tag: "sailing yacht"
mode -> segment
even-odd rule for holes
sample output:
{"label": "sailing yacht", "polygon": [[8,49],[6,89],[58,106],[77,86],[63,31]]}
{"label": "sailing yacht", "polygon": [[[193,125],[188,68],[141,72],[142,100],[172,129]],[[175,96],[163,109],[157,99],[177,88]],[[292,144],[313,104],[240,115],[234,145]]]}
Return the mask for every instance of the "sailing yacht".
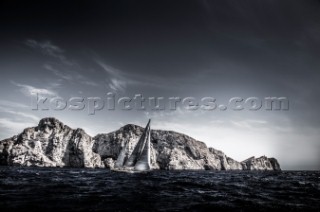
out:
{"label": "sailing yacht", "polygon": [[150,131],[151,133],[150,124],[151,121],[150,118],[140,138],[132,152],[132,153],[128,158],[127,154],[129,147],[129,141],[127,144],[121,151],[119,155],[115,164],[115,168],[112,170],[117,171],[134,172],[149,171],[151,170],[150,159]]}

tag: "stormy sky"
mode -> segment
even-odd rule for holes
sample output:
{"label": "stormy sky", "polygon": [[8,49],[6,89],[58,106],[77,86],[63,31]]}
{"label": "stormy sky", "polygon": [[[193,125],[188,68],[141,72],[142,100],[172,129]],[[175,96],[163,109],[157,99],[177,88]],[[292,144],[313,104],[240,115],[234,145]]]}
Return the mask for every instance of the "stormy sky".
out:
{"label": "stormy sky", "polygon": [[[21,3],[15,0],[0,2],[0,139],[10,137],[21,132],[24,128],[37,125],[40,118],[53,116],[72,127],[81,127],[90,135],[113,131],[128,123],[132,123],[144,126],[147,122],[148,118],[152,118],[152,128],[179,131],[204,142],[209,146],[223,151],[229,156],[240,161],[252,156],[277,157],[283,169],[320,169],[320,140],[319,85],[320,69],[320,1],[314,0],[273,0],[175,1],[38,1]],[[89,115],[87,110],[32,110],[32,100],[35,92],[48,98],[95,97],[105,98],[108,92],[112,92],[118,97],[132,97],[136,94],[141,94],[146,97],[193,97],[197,99],[204,97],[215,97],[217,103],[226,104],[231,97],[288,97],[290,106],[288,110],[271,111],[262,109],[256,111],[244,110],[240,111],[228,110],[187,110],[180,105],[176,110],[165,110],[157,111],[149,109],[141,110],[99,110],[93,115]]]}

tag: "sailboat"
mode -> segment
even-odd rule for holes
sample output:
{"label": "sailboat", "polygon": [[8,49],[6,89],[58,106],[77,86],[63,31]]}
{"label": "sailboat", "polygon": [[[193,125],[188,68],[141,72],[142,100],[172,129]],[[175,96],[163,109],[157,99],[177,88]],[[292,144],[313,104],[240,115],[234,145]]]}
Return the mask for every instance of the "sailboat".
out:
{"label": "sailboat", "polygon": [[[150,124],[151,121],[150,118],[140,138],[132,152],[132,153],[129,157],[126,155],[128,151],[129,147],[125,146],[120,153],[115,164],[115,168],[113,169],[114,171],[133,172],[142,172],[149,171],[151,170],[150,159],[150,131],[151,133]],[[126,144],[129,145],[129,142]]]}

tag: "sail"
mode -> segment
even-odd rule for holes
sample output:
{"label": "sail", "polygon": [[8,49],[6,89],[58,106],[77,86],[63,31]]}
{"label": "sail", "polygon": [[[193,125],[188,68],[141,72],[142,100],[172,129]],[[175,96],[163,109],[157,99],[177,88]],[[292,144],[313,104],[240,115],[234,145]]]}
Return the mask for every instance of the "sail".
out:
{"label": "sail", "polygon": [[148,124],[148,126],[145,131],[146,131],[145,142],[145,144],[142,152],[138,160],[135,165],[134,169],[138,171],[144,171],[149,170],[151,169],[150,162],[150,127]]}
{"label": "sail", "polygon": [[143,154],[145,145],[148,142],[146,142],[149,136],[148,134],[150,133],[150,119],[144,131],[134,149],[131,155],[126,161],[124,164],[124,166],[129,167],[134,167],[139,159],[140,159],[141,155]]}
{"label": "sail", "polygon": [[120,152],[115,164],[115,167],[118,168],[123,166],[125,159],[126,161],[127,156],[127,152],[129,148],[129,142],[127,142],[127,143],[122,149]]}

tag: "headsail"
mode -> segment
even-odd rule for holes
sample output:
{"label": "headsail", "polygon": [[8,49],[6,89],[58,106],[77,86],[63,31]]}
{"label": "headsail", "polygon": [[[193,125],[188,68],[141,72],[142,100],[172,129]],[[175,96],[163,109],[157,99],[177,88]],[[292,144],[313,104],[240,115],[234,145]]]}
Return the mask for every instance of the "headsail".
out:
{"label": "headsail", "polygon": [[127,158],[127,151],[129,151],[129,143],[127,143],[122,149],[120,152],[115,164],[115,167],[118,168],[122,167],[123,166],[125,161]]}
{"label": "headsail", "polygon": [[124,168],[133,169],[139,171],[151,170],[150,159],[150,131],[151,133],[150,124],[151,120],[149,119],[148,123],[134,149],[127,159],[127,154],[129,147],[129,143],[126,144],[121,151],[117,159],[115,166],[117,168]]}

